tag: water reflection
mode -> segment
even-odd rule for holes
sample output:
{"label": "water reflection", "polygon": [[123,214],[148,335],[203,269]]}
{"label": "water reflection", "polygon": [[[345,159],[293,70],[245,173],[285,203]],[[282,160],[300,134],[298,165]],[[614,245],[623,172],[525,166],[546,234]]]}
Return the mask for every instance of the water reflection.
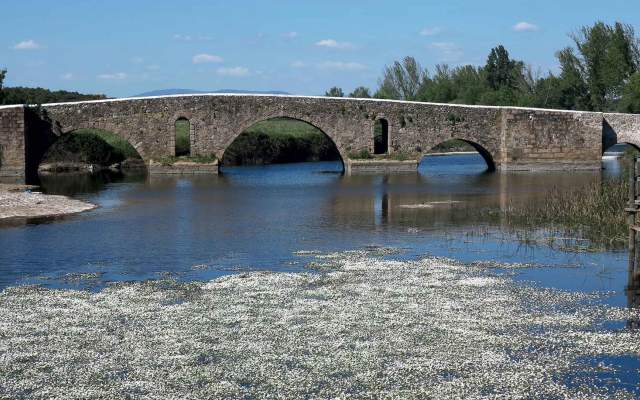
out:
{"label": "water reflection", "polygon": [[[49,224],[31,224],[0,230],[0,287],[21,283],[39,283],[56,286],[67,273],[100,272],[103,280],[152,279],[169,272],[183,279],[209,279],[245,268],[291,271],[305,270],[304,261],[292,254],[300,250],[337,251],[373,245],[401,247],[410,256],[429,254],[452,257],[463,261],[490,260],[510,262],[533,262],[546,265],[591,264],[614,266],[614,283],[589,280],[589,288],[609,290],[609,284],[624,287],[627,276],[618,274],[619,256],[613,253],[577,255],[543,247],[528,246],[502,233],[501,211],[511,204],[541,198],[554,187],[568,188],[581,186],[601,178],[598,172],[487,174],[485,161],[479,156],[455,156],[423,159],[419,173],[385,176],[342,176],[340,163],[317,163],[227,168],[218,176],[146,176],[138,174],[91,176],[52,176],[42,178],[43,190],[48,193],[73,195],[97,203],[100,209]],[[574,288],[577,281],[545,272],[535,279]]]}

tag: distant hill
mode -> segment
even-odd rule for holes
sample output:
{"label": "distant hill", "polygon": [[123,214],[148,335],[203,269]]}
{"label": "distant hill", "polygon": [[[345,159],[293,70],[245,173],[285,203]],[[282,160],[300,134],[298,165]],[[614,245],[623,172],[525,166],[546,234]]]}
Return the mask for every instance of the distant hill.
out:
{"label": "distant hill", "polygon": [[209,91],[204,91],[189,89],[165,89],[161,90],[156,90],[139,94],[132,97],[140,97],[163,96],[169,95],[190,94],[220,93],[248,94],[275,94],[286,95],[290,93],[282,91],[258,91],[240,90],[228,89]]}

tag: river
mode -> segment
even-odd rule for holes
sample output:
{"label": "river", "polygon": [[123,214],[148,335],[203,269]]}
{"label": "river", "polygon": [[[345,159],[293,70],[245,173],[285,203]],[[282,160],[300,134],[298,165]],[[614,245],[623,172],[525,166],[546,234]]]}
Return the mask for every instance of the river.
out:
{"label": "river", "polygon": [[[512,204],[534,201],[555,187],[567,189],[618,176],[621,168],[615,159],[604,160],[604,171],[529,173],[486,173],[484,160],[478,155],[457,155],[442,157],[427,157],[421,162],[418,174],[383,176],[343,176],[340,162],[327,162],[224,168],[219,176],[50,176],[42,179],[42,188],[45,193],[70,195],[99,205],[97,210],[60,219],[47,219],[1,227],[0,233],[0,288],[29,284],[60,288],[99,290],[112,282],[170,278],[180,281],[207,281],[221,276],[256,270],[296,272],[307,271],[315,254],[380,247],[400,249],[388,257],[406,260],[429,256],[446,257],[465,262],[494,262],[527,265],[509,271],[516,279],[535,286],[582,292],[606,292],[600,301],[611,306],[624,307],[639,300],[626,294],[627,278],[627,254],[619,251],[581,252],[524,239],[501,221],[499,210]],[[634,382],[640,363],[637,357],[606,360],[623,365],[620,373],[624,382]],[[639,394],[632,383],[627,388]],[[608,328],[624,329],[623,325]]]}

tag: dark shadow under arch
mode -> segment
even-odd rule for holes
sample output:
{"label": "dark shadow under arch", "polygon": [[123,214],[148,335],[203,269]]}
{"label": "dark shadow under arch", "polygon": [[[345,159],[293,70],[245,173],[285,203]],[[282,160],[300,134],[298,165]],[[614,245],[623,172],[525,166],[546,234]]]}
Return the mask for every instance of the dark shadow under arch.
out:
{"label": "dark shadow under arch", "polygon": [[389,124],[386,118],[379,118],[375,120],[374,129],[374,154],[387,154],[389,147]]}
{"label": "dark shadow under arch", "polygon": [[[280,124],[285,125],[293,123],[304,126],[305,133],[308,134],[312,131],[320,135],[324,141],[322,144],[326,146],[330,146],[330,149],[321,149],[330,151],[330,154],[335,156],[334,160],[341,162],[343,174],[345,170],[345,159],[343,155],[333,139],[322,129],[316,125],[306,120],[298,118],[286,116],[279,116],[275,117],[270,117],[258,120],[253,122],[248,126],[242,129],[226,146],[220,158],[220,166],[229,166],[230,157],[237,157],[237,154],[231,154],[231,152],[236,152],[239,145],[245,145],[252,146],[256,143],[248,143],[246,139],[248,135],[255,136],[263,124],[271,124],[274,128],[268,128],[269,132],[264,133],[286,136],[296,135],[301,132],[286,131],[276,132]],[[302,162],[300,161],[279,161],[273,163]],[[256,149],[244,149],[250,151]],[[271,164],[269,162],[260,164]],[[297,129],[294,125],[292,129]]]}
{"label": "dark shadow under arch", "polygon": [[456,140],[463,142],[470,146],[481,155],[485,162],[487,167],[486,172],[496,172],[496,165],[492,155],[485,147],[476,142],[470,140],[459,138],[453,138],[449,140],[442,142],[432,148],[435,148],[443,144]]}
{"label": "dark shadow under arch", "polygon": [[128,140],[116,133],[107,130],[94,128],[79,128],[51,137],[46,146],[40,146],[37,153],[33,152],[31,161],[32,179],[37,177],[39,168],[43,162],[60,163],[79,163],[100,165],[106,168],[115,164],[128,165],[140,169],[145,168],[145,164],[142,156]]}

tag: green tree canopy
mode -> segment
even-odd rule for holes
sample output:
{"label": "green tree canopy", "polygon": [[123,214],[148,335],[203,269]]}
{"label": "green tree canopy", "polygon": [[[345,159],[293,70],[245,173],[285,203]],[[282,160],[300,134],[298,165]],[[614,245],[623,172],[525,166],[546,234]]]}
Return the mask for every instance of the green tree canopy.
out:
{"label": "green tree canopy", "polygon": [[344,97],[344,94],[342,89],[338,87],[331,87],[326,93],[325,91],[325,96],[330,97]]}
{"label": "green tree canopy", "polygon": [[349,97],[354,98],[371,98],[371,96],[369,88],[362,86],[355,88],[354,91],[349,94]]}
{"label": "green tree canopy", "polygon": [[640,47],[632,26],[617,22],[613,25],[598,22],[591,26],[582,27],[577,33],[572,35],[577,53],[571,48],[567,48],[558,53],[563,75],[563,80],[567,79],[568,96],[574,95],[576,100],[572,101],[576,107],[596,111],[607,111],[616,109],[616,104],[620,101],[624,88],[631,76],[640,69]]}
{"label": "green tree canopy", "polygon": [[3,82],[6,75],[6,69],[2,69],[1,71],[0,69],[0,104],[4,104],[3,99],[4,94],[3,89]]}
{"label": "green tree canopy", "polygon": [[619,107],[619,111],[627,113],[633,113],[640,114],[640,72],[636,72],[631,78],[627,84],[624,89],[623,94]]}
{"label": "green tree canopy", "polygon": [[374,97],[388,99],[413,100],[417,100],[421,88],[428,75],[426,70],[422,68],[415,58],[406,56],[402,62],[396,61],[392,65],[385,67],[378,91],[375,93]]}

